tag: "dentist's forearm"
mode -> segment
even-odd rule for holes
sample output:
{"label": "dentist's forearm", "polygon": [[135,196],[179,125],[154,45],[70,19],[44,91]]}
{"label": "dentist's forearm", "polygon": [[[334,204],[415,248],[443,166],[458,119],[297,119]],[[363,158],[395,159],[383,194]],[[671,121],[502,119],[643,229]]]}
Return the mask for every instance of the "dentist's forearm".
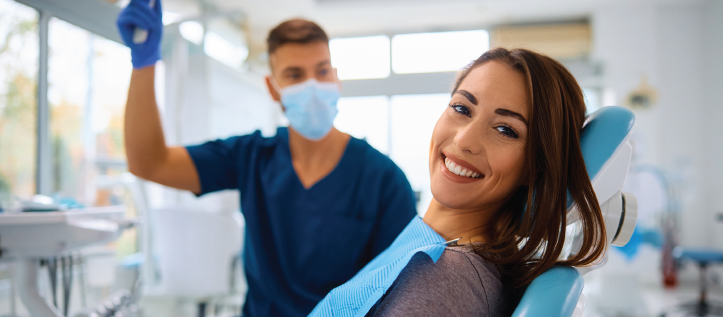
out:
{"label": "dentist's forearm", "polygon": [[164,161],[168,151],[165,141],[158,109],[156,104],[154,83],[155,67],[151,66],[139,69],[134,69],[132,73],[125,114],[124,130],[126,151],[129,171],[138,176],[149,179],[149,173]]}
{"label": "dentist's forearm", "polygon": [[151,66],[139,69],[134,69],[132,74],[125,115],[124,130],[128,168],[131,173],[145,179],[168,186],[197,193],[201,191],[199,178],[194,164],[186,148],[180,146],[168,147],[165,141],[160,116],[156,102],[154,84],[155,68]]}

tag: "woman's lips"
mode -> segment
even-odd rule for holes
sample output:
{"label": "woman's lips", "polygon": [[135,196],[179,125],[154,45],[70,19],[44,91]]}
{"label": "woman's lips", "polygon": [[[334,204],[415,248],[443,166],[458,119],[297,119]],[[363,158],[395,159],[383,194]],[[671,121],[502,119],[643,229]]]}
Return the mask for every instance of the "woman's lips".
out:
{"label": "woman's lips", "polygon": [[453,154],[444,152],[440,153],[442,154],[443,160],[444,162],[444,158],[447,158],[453,162],[458,166],[469,171],[476,173],[484,177],[484,173],[483,173],[471,164],[457,157]]}
{"label": "woman's lips", "polygon": [[[467,169],[466,165],[459,164],[452,159],[447,157],[443,154],[440,161],[440,170],[443,175],[452,181],[458,183],[470,183],[478,181],[484,178],[484,175],[475,169]],[[451,171],[447,164],[445,164],[445,159],[449,159],[455,164],[450,167],[462,169],[463,168],[469,172],[464,175],[470,174],[478,176],[476,177],[469,177],[455,174]]]}

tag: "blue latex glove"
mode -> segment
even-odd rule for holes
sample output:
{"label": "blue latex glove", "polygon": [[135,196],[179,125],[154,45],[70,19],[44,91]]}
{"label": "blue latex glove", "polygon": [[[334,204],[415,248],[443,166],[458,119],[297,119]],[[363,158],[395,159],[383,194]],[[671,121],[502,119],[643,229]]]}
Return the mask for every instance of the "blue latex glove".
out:
{"label": "blue latex glove", "polygon": [[[134,68],[138,69],[154,65],[157,61],[161,59],[160,50],[160,46],[163,30],[161,0],[155,0],[154,7],[150,8],[150,0],[131,0],[127,7],[122,10],[117,19],[117,26],[120,34],[124,42],[131,50],[132,63]],[[146,41],[138,44],[133,42],[134,33],[137,28],[147,30],[148,33]]]}

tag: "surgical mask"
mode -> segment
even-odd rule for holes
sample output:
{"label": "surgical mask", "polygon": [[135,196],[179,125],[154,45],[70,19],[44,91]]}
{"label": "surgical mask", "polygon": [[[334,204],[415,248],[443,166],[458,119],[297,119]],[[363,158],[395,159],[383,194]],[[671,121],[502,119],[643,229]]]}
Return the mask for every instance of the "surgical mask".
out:
{"label": "surgical mask", "polygon": [[281,96],[281,102],[285,109],[286,115],[292,128],[307,139],[314,141],[324,138],[331,130],[333,126],[333,122],[338,112],[337,103],[340,97],[340,93],[338,84],[334,82],[331,83],[321,82],[312,79],[280,89],[273,78],[271,78],[274,87]]}

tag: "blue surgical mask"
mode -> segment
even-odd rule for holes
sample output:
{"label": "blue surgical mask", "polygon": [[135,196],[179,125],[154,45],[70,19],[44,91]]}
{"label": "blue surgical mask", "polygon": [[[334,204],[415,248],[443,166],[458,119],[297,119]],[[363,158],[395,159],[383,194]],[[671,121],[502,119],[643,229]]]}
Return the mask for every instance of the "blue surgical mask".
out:
{"label": "blue surgical mask", "polygon": [[329,83],[317,81],[313,79],[279,89],[272,77],[272,82],[281,96],[281,102],[285,109],[286,115],[292,128],[307,139],[315,141],[322,139],[330,132],[333,126],[333,122],[338,112],[337,107],[337,102],[340,97],[340,93],[338,84],[334,82]]}

